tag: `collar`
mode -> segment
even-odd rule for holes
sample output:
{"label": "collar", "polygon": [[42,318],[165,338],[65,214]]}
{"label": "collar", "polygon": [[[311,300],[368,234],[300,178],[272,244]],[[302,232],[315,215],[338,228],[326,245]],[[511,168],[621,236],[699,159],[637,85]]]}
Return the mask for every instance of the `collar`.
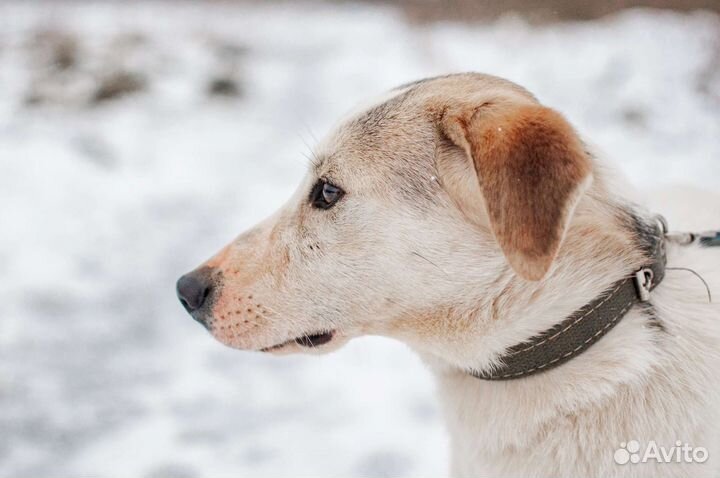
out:
{"label": "collar", "polygon": [[508,348],[500,361],[500,365],[491,370],[471,373],[476,378],[487,380],[506,380],[520,378],[542,372],[561,365],[589,348],[616,325],[634,305],[649,302],[650,293],[663,279],[666,265],[665,240],[667,225],[663,217],[658,216],[656,223],[639,235],[648,261],[640,268],[630,272],[622,279],[611,285],[606,291],[559,323],[524,342]]}

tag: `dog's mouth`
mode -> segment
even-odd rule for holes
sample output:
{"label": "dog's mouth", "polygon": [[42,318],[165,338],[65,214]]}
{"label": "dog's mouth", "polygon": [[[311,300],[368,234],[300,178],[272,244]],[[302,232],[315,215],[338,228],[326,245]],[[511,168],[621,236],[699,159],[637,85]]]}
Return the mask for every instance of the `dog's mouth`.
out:
{"label": "dog's mouth", "polygon": [[333,338],[335,331],[327,331],[325,332],[320,332],[313,334],[306,334],[272,346],[260,349],[260,351],[265,352],[275,351],[294,344],[307,348],[315,348],[329,343]]}

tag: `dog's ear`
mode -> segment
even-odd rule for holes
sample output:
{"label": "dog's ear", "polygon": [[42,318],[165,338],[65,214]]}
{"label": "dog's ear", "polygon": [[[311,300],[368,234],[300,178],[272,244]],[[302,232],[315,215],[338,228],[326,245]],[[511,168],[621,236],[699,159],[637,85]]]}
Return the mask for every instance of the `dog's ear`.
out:
{"label": "dog's ear", "polygon": [[539,280],[546,274],[559,249],[572,213],[582,194],[592,180],[592,164],[577,134],[560,114],[548,108],[532,103],[517,104],[505,102],[488,103],[479,107],[446,109],[441,120],[441,129],[447,138],[465,151],[474,165],[492,231],[509,263],[519,275],[529,280]]}

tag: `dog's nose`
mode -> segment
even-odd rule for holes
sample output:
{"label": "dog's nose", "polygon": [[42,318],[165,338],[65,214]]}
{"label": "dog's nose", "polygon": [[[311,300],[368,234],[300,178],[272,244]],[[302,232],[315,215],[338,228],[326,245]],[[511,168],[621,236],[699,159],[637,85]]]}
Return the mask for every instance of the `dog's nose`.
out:
{"label": "dog's nose", "polygon": [[201,269],[187,274],[181,277],[177,282],[176,287],[177,295],[181,303],[189,313],[195,312],[202,308],[207,302],[212,292],[213,286],[212,280],[210,274],[206,271]]}

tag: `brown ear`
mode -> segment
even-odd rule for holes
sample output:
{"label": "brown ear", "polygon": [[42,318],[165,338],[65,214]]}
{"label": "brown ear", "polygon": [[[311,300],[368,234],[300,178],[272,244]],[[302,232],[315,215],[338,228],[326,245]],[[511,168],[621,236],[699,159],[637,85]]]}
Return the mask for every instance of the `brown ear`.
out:
{"label": "brown ear", "polygon": [[471,157],[481,186],[491,227],[498,242],[513,269],[524,278],[537,281],[546,274],[558,251],[570,218],[579,198],[591,181],[591,162],[574,130],[558,112],[535,104],[486,104],[478,108],[455,111],[447,110],[441,123],[446,136]]}

